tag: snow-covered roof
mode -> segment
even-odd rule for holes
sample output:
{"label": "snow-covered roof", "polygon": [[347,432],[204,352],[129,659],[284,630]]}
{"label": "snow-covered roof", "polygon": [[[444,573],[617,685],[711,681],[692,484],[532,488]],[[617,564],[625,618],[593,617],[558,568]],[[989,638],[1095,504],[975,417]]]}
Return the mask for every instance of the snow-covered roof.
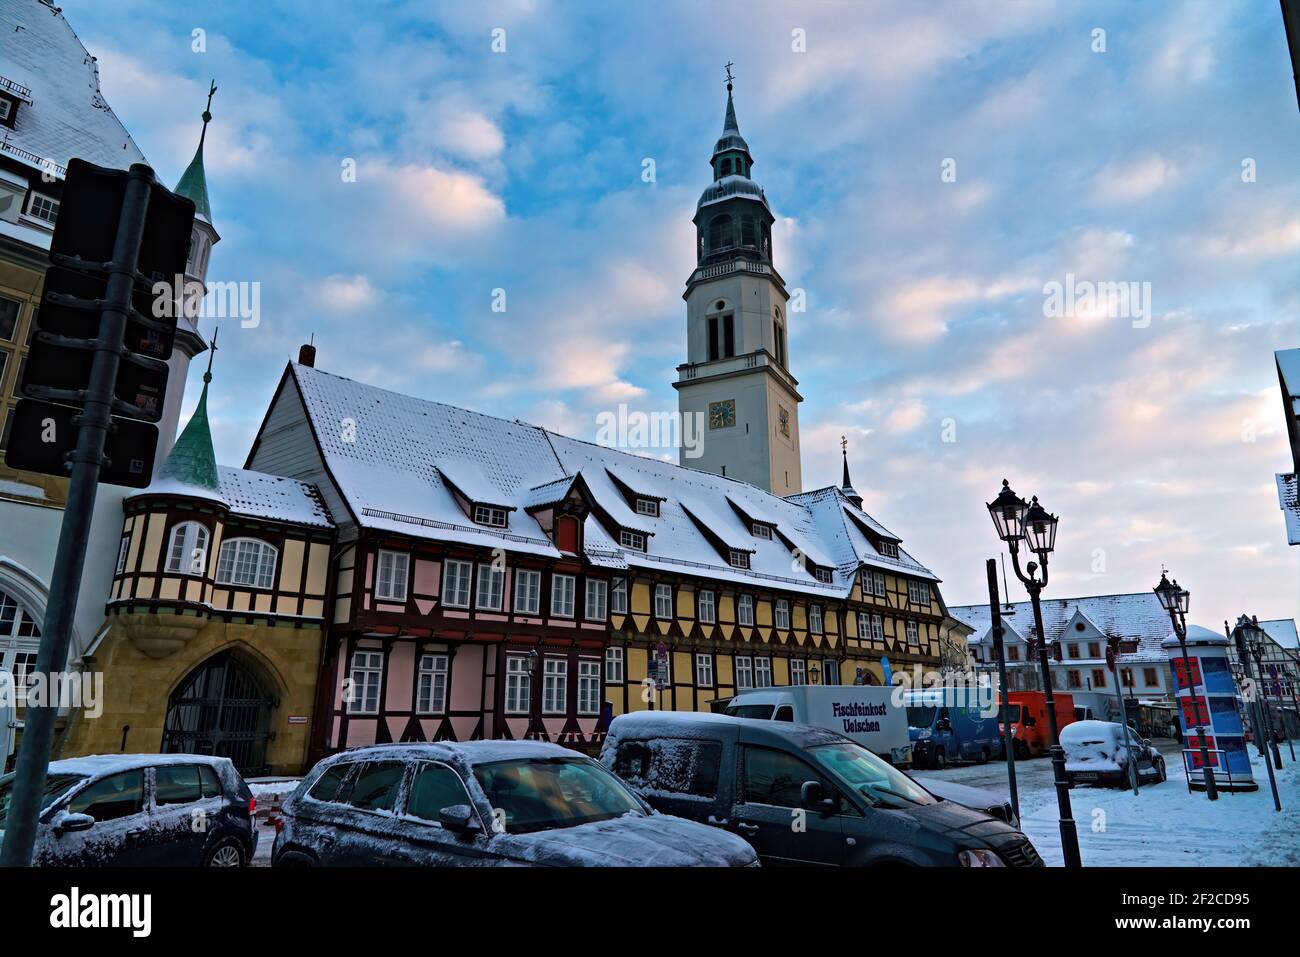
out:
{"label": "snow-covered roof", "polygon": [[[364,526],[413,536],[554,557],[560,555],[530,510],[559,500],[578,476],[596,505],[584,528],[585,557],[593,564],[614,568],[637,567],[835,597],[847,595],[859,562],[843,518],[837,518],[841,542],[829,540],[818,515],[819,494],[843,503],[837,489],[785,499],[739,481],[575,439],[534,426],[392,392],[295,363],[290,367],[329,471],[358,521]],[[474,525],[440,476],[489,487],[510,510],[505,529]],[[882,559],[869,547],[871,564],[937,581],[934,575],[901,550],[899,559]],[[686,508],[722,541],[750,551],[750,569],[733,568]],[[775,525],[779,533],[770,540],[753,536],[731,502]],[[662,500],[658,517],[634,513],[621,486]],[[621,547],[616,539],[618,527],[648,532],[646,552]],[[835,569],[832,583],[818,581],[809,563]]]}
{"label": "snow-covered roof", "polygon": [[1274,620],[1259,621],[1259,625],[1275,643],[1283,648],[1294,651],[1300,648],[1300,637],[1297,633],[1297,628],[1294,619],[1278,619]]}
{"label": "snow-covered roof", "polygon": [[20,106],[14,129],[1,129],[0,156],[40,169],[44,159],[64,168],[73,156],[104,166],[122,168],[146,159],[101,94],[97,64],[58,9],[44,0],[9,0],[0,6],[0,76],[12,85],[0,84],[11,94],[16,86],[31,90]]}
{"label": "snow-covered roof", "polygon": [[[1049,641],[1070,640],[1069,626],[1079,612],[1104,635],[1117,635],[1126,641],[1138,641],[1137,652],[1121,655],[1123,661],[1156,661],[1166,659],[1160,644],[1171,631],[1171,620],[1153,591],[1137,593],[1069,598],[1042,598],[1041,604],[1044,626]],[[949,607],[949,614],[974,629],[967,642],[980,645],[988,637],[991,626],[988,604]],[[1003,628],[1014,628],[1018,635],[1027,638],[1033,633],[1033,610],[1030,602],[1024,601],[1002,606]]]}
{"label": "snow-covered roof", "polygon": [[294,479],[232,467],[218,466],[219,486],[220,495],[229,507],[232,514],[330,528],[333,524],[327,510],[316,489],[312,486]]}
{"label": "snow-covered roof", "polygon": [[791,496],[790,501],[807,509],[813,519],[815,530],[814,537],[827,554],[824,563],[839,567],[863,565],[877,569],[899,572],[936,582],[941,581],[932,571],[918,561],[899,545],[897,558],[880,553],[856,523],[856,519],[880,530],[883,537],[896,542],[897,537],[848,500],[839,488],[829,487]]}
{"label": "snow-covered roof", "polygon": [[1284,514],[1287,532],[1288,544],[1293,545],[1300,544],[1300,490],[1297,483],[1297,477],[1294,473],[1284,474],[1278,473],[1276,477],[1278,492],[1279,505]]}

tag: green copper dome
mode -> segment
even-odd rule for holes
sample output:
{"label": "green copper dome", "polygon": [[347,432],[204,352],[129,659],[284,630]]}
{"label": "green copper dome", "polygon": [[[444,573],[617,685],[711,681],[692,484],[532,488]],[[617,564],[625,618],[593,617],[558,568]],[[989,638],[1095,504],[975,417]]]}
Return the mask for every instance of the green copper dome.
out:
{"label": "green copper dome", "polygon": [[207,411],[208,382],[211,374],[205,374],[204,386],[198,403],[188,423],[174,444],[166,461],[159,473],[159,479],[167,479],[182,485],[217,491],[219,483],[214,451]]}
{"label": "green copper dome", "polygon": [[191,162],[184,172],[174,190],[178,194],[189,198],[194,202],[197,216],[205,219],[208,223],[212,222],[203,158],[203,145],[201,141]]}

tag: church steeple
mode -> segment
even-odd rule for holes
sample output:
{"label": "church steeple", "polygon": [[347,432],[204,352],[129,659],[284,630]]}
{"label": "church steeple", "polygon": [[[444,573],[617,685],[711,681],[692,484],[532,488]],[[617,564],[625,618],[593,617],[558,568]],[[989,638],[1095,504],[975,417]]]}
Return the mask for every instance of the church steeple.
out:
{"label": "church steeple", "polygon": [[213,96],[217,89],[214,80],[210,86],[207,104],[201,118],[203,123],[198,145],[193,158],[175,187],[175,192],[194,201],[197,216],[211,224],[212,220],[204,163],[204,146],[207,128],[212,119],[210,109]]}
{"label": "church steeple", "polygon": [[220,488],[207,409],[208,388],[212,378],[212,362],[216,349],[216,338],[215,334],[210,346],[208,367],[203,377],[204,385],[197,405],[189,421],[171,449],[166,461],[158,474],[159,483],[166,482],[214,493]]}
{"label": "church steeple", "polygon": [[787,354],[788,292],[774,264],[770,231],[775,219],[762,188],[751,178],[753,158],[737,122],[732,65],[727,63],[724,126],[710,157],[712,180],[704,189],[695,212],[697,265],[687,282],[688,330],[687,362],[678,367],[679,408],[708,427],[702,454],[681,460],[684,465],[741,479],[783,496],[802,490],[797,405],[801,400]]}
{"label": "church steeple", "polygon": [[856,491],[851,482],[847,457],[847,437],[841,436],[841,445],[843,460],[842,483],[841,492],[847,500],[860,509],[863,502],[862,496]]}

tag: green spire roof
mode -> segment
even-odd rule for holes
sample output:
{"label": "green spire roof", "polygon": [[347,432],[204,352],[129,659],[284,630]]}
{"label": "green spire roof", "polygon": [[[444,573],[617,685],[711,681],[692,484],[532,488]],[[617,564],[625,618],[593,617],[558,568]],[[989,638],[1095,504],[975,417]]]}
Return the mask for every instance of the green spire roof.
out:
{"label": "green spire roof", "polygon": [[210,111],[211,100],[217,89],[213,82],[208,95],[208,105],[202,115],[203,125],[199,143],[194,156],[173,191],[192,200],[196,208],[196,214],[212,225],[212,219],[204,167],[203,152],[207,126],[212,118]]}
{"label": "green spire roof", "polygon": [[174,444],[164,465],[159,474],[159,479],[169,479],[180,484],[215,491],[220,488],[207,410],[208,383],[212,380],[210,372],[204,374],[204,386],[197,406],[186,426]]}

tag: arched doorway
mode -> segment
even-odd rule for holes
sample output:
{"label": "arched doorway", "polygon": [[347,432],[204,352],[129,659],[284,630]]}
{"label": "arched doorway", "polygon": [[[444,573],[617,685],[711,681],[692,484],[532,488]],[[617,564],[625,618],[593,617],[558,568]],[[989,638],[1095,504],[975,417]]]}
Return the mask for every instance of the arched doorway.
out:
{"label": "arched doorway", "polygon": [[165,753],[194,753],[229,757],[243,775],[268,774],[266,758],[267,742],[271,739],[270,718],[278,702],[252,667],[236,654],[226,651],[208,658],[183,679],[169,699],[161,751]]}

